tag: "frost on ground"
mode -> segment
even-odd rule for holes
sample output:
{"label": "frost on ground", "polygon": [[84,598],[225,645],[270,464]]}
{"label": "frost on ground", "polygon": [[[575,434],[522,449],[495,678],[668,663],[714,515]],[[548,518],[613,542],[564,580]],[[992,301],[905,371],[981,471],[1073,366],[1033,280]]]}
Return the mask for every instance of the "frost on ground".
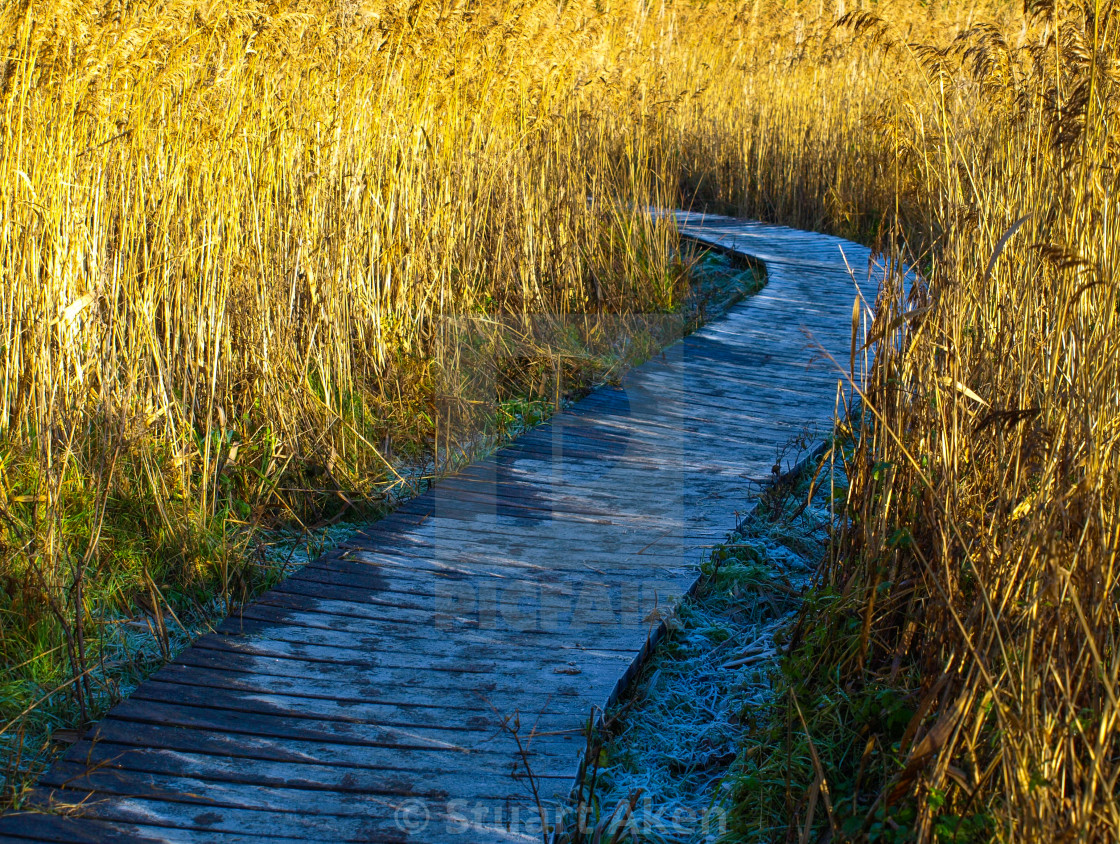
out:
{"label": "frost on ground", "polygon": [[[87,673],[90,704],[99,712],[107,711],[113,704],[129,695],[146,677],[172,659],[198,637],[212,631],[232,609],[228,603],[217,597],[176,612],[152,581],[149,595],[141,597],[137,613],[104,613],[99,618],[98,658]],[[11,792],[5,796],[17,808],[30,783],[52,760],[81,737],[82,732],[69,726],[78,720],[67,683],[61,686],[41,685],[31,692],[37,703],[20,718],[0,728],[0,756],[5,762],[3,777]],[[254,545],[258,564],[279,580],[356,534],[360,525],[343,523],[316,528],[264,531]],[[10,687],[0,682],[0,696],[13,693]]]}
{"label": "frost on ground", "polygon": [[793,624],[805,590],[828,547],[832,496],[828,466],[811,468],[774,484],[761,496],[757,507],[725,545],[717,548],[703,568],[705,578],[695,597],[685,599],[669,621],[667,634],[627,694],[605,717],[599,755],[588,764],[578,801],[584,806],[581,824],[578,810],[564,840],[573,844],[643,844],[716,842],[727,831],[725,804],[732,786],[730,771],[738,754],[748,713],[770,702],[777,657]]}

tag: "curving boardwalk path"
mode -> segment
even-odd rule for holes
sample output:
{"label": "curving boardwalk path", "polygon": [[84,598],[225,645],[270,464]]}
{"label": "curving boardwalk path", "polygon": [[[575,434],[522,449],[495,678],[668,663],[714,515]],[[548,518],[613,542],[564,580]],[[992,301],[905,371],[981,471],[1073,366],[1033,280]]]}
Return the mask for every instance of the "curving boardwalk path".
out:
{"label": "curving boardwalk path", "polygon": [[750,480],[768,477],[780,447],[811,424],[826,433],[837,394],[838,375],[813,344],[848,362],[855,285],[840,250],[872,299],[878,273],[869,274],[869,250],[836,238],[718,217],[678,214],[684,234],[765,261],[769,278],[764,290],[628,375],[621,388],[604,388],[496,454],[435,486],[336,552],[307,566],[204,637],[138,688],[46,773],[33,802],[56,813],[19,812],[0,818],[0,839],[62,841],[397,841],[478,844],[542,840],[535,788],[550,822],[573,784],[587,719],[628,677],[666,605],[689,589],[708,547],[723,540],[749,497]]}

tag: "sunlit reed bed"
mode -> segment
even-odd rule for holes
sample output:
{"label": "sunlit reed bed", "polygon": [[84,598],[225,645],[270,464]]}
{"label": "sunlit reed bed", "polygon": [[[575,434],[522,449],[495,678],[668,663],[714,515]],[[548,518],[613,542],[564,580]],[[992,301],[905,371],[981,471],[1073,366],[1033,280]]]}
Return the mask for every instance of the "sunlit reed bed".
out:
{"label": "sunlit reed bed", "polygon": [[[860,620],[828,659],[849,689],[885,682],[913,698],[914,727],[875,760],[875,779],[819,824],[905,810],[916,836],[930,839],[944,818],[982,815],[989,833],[1004,840],[1114,839],[1120,826],[1116,803],[1118,444],[1120,437],[1116,287],[1117,23],[1112,2],[1004,4],[588,0],[486,3],[69,3],[11,2],[0,11],[0,491],[4,737],[83,722],[112,697],[91,680],[106,617],[163,601],[170,608],[247,595],[270,576],[244,553],[247,529],[263,522],[315,522],[348,504],[403,494],[400,466],[455,454],[494,414],[470,399],[476,368],[440,350],[464,348],[440,333],[462,316],[589,321],[676,309],[686,286],[672,223],[642,208],[702,207],[843,234],[902,257],[923,276],[906,301],[898,286],[884,291],[871,336],[888,336],[850,436],[848,520],[827,578],[841,606],[820,625]],[[512,372],[513,388],[540,375]]]}

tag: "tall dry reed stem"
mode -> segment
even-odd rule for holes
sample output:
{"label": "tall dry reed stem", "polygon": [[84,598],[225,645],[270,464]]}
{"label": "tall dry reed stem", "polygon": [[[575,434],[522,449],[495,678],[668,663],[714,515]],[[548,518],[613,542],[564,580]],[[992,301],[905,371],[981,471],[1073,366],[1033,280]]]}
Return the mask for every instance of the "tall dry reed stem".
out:
{"label": "tall dry reed stem", "polygon": [[900,104],[896,144],[912,187],[899,197],[917,212],[896,231],[925,239],[919,267],[908,294],[899,282],[882,292],[872,332],[877,348],[853,456],[848,535],[828,574],[863,617],[859,652],[846,669],[849,681],[894,678],[912,654],[923,678],[915,701],[917,713],[901,749],[905,764],[876,800],[878,808],[917,796],[917,839],[935,838],[939,815],[989,817],[989,834],[1002,840],[1113,841],[1120,835],[1118,709],[1120,670],[1117,552],[1120,533],[1120,379],[1115,176],[1120,158],[1120,36],[1114,4],[1037,4],[1015,27],[977,24],[950,41],[920,45],[898,43],[871,18],[849,21],[923,83]]}

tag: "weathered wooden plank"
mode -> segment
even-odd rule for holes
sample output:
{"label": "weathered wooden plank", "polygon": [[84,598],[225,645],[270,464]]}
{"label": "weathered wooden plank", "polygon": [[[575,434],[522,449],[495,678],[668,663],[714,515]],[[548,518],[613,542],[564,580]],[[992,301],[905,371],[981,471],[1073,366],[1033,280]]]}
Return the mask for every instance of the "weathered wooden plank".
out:
{"label": "weathered wooden plank", "polygon": [[43,790],[40,802],[57,810],[81,811],[84,816],[127,824],[143,824],[149,828],[162,826],[187,831],[206,838],[215,833],[234,833],[268,840],[273,837],[305,839],[321,836],[325,825],[338,835],[336,840],[406,842],[407,834],[393,826],[394,809],[387,800],[366,800],[367,815],[363,817],[309,815],[296,812],[242,808],[198,799],[199,791],[212,791],[200,782],[184,779],[165,791],[137,776],[131,786],[104,791],[92,799],[88,791],[57,789]]}
{"label": "weathered wooden plank", "polygon": [[[239,670],[293,677],[338,677],[340,682],[367,683],[393,688],[427,687],[433,694],[456,690],[467,692],[489,692],[501,687],[524,692],[528,700],[534,700],[540,690],[516,679],[524,675],[514,672],[456,672],[452,669],[441,672],[421,672],[404,683],[386,684],[384,675],[373,675],[371,665],[307,658],[297,655],[284,655],[273,652],[272,656],[249,653],[232,648],[198,648],[188,648],[176,661],[181,665]],[[562,677],[579,677],[577,687],[599,682],[600,678],[612,677],[620,661],[613,659],[602,665],[594,659],[595,651],[591,649],[588,658],[580,660],[579,673],[568,668],[575,659],[566,653],[557,655],[552,672],[557,675],[545,688],[562,692],[571,687]],[[547,674],[544,669],[550,667],[546,664],[541,666],[541,674]]]}
{"label": "weathered wooden plank", "polygon": [[[490,594],[482,594],[480,586],[478,615],[475,620],[479,625],[493,627],[500,618],[518,631],[539,625],[576,633],[597,627],[612,627],[632,623],[640,626],[654,604],[647,604],[640,594],[637,600],[621,602],[611,600],[612,596],[595,589],[582,590],[576,593],[580,601],[570,607],[560,601],[542,601],[539,608],[548,618],[543,621],[525,617],[511,618],[511,606]],[[444,593],[425,599],[409,596],[386,595],[355,589],[350,593],[345,586],[292,579],[277,588],[282,592],[343,601],[347,600],[384,610],[395,608],[427,613],[431,624],[443,625],[443,614],[458,615],[464,613],[464,606],[455,604],[456,593]]]}
{"label": "weathered wooden plank", "polygon": [[520,690],[512,692],[498,688],[484,695],[470,696],[446,694],[428,700],[420,699],[365,681],[356,683],[333,677],[289,677],[266,674],[247,675],[244,671],[238,671],[173,664],[153,675],[152,681],[208,689],[248,692],[264,695],[284,695],[299,699],[307,698],[331,701],[341,706],[356,704],[375,704],[399,709],[402,715],[410,712],[416,723],[445,723],[449,714],[464,717],[463,713],[497,713],[503,716],[518,711],[527,719],[541,714],[570,716],[574,709],[578,713],[582,700],[589,697],[574,690],[534,692],[531,696]]}
{"label": "weathered wooden plank", "polygon": [[[85,816],[72,816],[34,811],[22,811],[6,814],[0,841],[58,842],[62,844],[118,844],[123,841],[132,844],[147,844],[157,842],[172,842],[179,844],[199,841],[199,833],[179,829],[132,823],[120,823],[98,820]],[[259,836],[209,830],[205,836],[206,841],[216,844],[259,844],[264,839],[269,844],[293,844],[307,840],[302,838],[284,838],[273,836],[263,839]]]}
{"label": "weathered wooden plank", "polygon": [[[347,554],[325,558],[301,570],[301,574],[348,570],[346,563],[368,580],[378,575],[388,579],[405,577],[402,569],[422,578],[444,583],[463,582],[480,577],[500,580],[521,579],[527,570],[533,579],[542,579],[552,572],[557,572],[554,583],[569,582],[567,560],[573,559],[582,561],[575,567],[590,572],[581,562],[590,555],[602,561],[606,571],[614,565],[640,565],[651,569],[659,565],[674,567],[680,566],[683,548],[662,551],[645,549],[651,539],[674,532],[683,546],[685,523],[667,519],[649,529],[629,530],[618,524],[576,526],[560,518],[551,519],[549,524],[519,525],[506,519],[481,517],[466,523],[456,520],[437,523],[431,535],[420,538],[410,547],[387,538],[385,546],[373,551],[353,551]],[[558,560],[555,550],[549,555],[548,543],[568,538],[577,529],[589,540],[602,540],[603,547],[577,549]],[[487,548],[487,539],[496,538]],[[642,553],[635,553],[635,544]]]}
{"label": "weathered wooden plank", "polygon": [[[630,659],[636,635],[631,624],[615,638],[598,637],[589,646],[568,640],[563,648],[552,646],[540,638],[510,643],[496,636],[486,640],[479,637],[437,636],[383,636],[366,631],[358,638],[355,630],[319,625],[280,623],[242,618],[238,623],[239,632],[221,631],[219,636],[250,636],[256,640],[339,648],[352,648],[357,642],[361,650],[375,653],[378,664],[383,667],[410,668],[417,666],[417,647],[424,647],[427,653],[439,653],[439,666],[459,671],[457,666],[476,663],[480,660],[498,663],[512,663],[516,666],[556,663],[558,654],[580,659],[599,658],[611,662]],[[518,623],[525,621],[526,612],[536,612],[537,606],[527,602],[528,609],[517,607]],[[540,627],[538,618],[538,625],[530,628],[542,634],[556,633]]]}
{"label": "weathered wooden plank", "polygon": [[[285,739],[329,745],[438,752],[454,764],[459,755],[472,756],[482,750],[500,751],[513,760],[517,744],[510,735],[481,730],[474,732],[412,727],[406,729],[368,724],[353,724],[305,717],[244,712],[212,706],[202,706],[134,700],[130,698],[119,705],[112,717],[143,724],[162,725],[241,734],[274,739]],[[537,755],[560,756],[573,761],[585,744],[582,728],[573,725],[570,730],[539,733],[533,737],[533,749]],[[81,762],[87,747],[65,757],[70,761]],[[526,732],[536,720],[525,722]]]}
{"label": "weathered wooden plank", "polygon": [[[294,660],[303,663],[316,663],[331,671],[361,671],[373,682],[405,685],[419,676],[433,673],[518,679],[523,686],[531,687],[533,683],[563,671],[567,664],[560,654],[529,650],[523,651],[523,659],[504,660],[480,655],[474,659],[446,657],[441,653],[429,654],[423,663],[413,660],[408,665],[394,655],[374,653],[359,646],[324,645],[258,637],[238,637],[210,634],[199,639],[192,648],[201,651],[215,651],[226,654],[240,654],[257,658]],[[629,653],[596,649],[582,653],[584,663],[594,665],[609,674],[622,671],[633,657]]]}
{"label": "weathered wooden plank", "polygon": [[[381,637],[381,649],[387,652],[416,652],[416,648],[438,647],[438,640],[448,639],[448,631],[439,627],[392,618],[379,619],[369,616],[320,612],[318,607],[296,610],[269,604],[257,604],[239,616],[228,619],[220,628],[224,633],[250,629],[245,623],[249,621],[345,631],[358,635]],[[537,625],[522,625],[520,646],[541,650],[548,648],[554,653],[573,652],[568,656],[575,658],[588,651],[601,650],[625,651],[632,643],[636,635],[632,629],[620,630],[612,637],[605,633],[588,642],[572,637],[556,643],[555,631],[540,623],[539,618]],[[474,644],[487,646],[504,645],[509,636],[504,630],[476,626],[455,629],[456,647],[468,647]]]}
{"label": "weathered wooden plank", "polygon": [[[530,570],[535,578],[570,567],[569,562],[578,559],[577,569],[591,556],[610,563],[678,566],[687,547],[659,550],[647,548],[651,539],[674,532],[683,547],[684,539],[695,540],[696,536],[681,536],[688,522],[668,517],[640,530],[628,529],[625,523],[603,524],[577,524],[546,512],[528,524],[501,513],[476,513],[469,519],[462,518],[434,520],[428,532],[409,538],[397,535],[389,535],[375,551],[352,551],[345,557],[357,562],[388,565],[403,558],[416,562],[414,568],[446,573],[450,579],[488,574],[499,578],[519,576],[518,570]],[[587,547],[563,548],[563,556],[547,553],[553,543],[571,539],[573,534],[579,534],[594,544]],[[698,483],[682,498],[686,501],[701,489]]]}
{"label": "weathered wooden plank", "polygon": [[[461,800],[525,800],[531,798],[531,787],[525,768],[489,772],[432,770],[404,771],[397,769],[345,769],[329,765],[312,765],[288,762],[268,763],[258,759],[249,771],[243,763],[225,757],[100,743],[84,763],[60,762],[43,778],[42,785],[74,791],[113,792],[140,776],[144,781],[167,791],[176,792],[176,781],[187,778],[227,790],[224,794],[204,786],[195,799],[199,802],[223,801],[239,807],[305,811],[318,814],[365,815],[365,796],[388,798],[415,797],[444,802],[452,793]],[[571,771],[550,774],[536,769],[532,778],[548,794],[571,784]],[[258,788],[268,789],[263,799],[259,796]],[[347,800],[334,802],[336,796]]]}
{"label": "weathered wooden plank", "polygon": [[[153,840],[196,841],[256,840],[265,842],[299,840],[404,844],[417,841],[417,831],[430,840],[485,844],[497,842],[539,843],[539,822],[534,823],[535,808],[518,805],[508,807],[499,802],[462,805],[442,804],[417,804],[411,800],[383,801],[383,805],[368,805],[369,813],[363,817],[300,813],[176,802],[164,799],[162,794],[155,795],[138,782],[139,795],[109,793],[94,800],[87,799],[87,793],[53,790],[40,798],[44,804],[80,805],[86,817],[142,827],[151,835],[167,835]],[[397,814],[403,809],[422,809],[424,814],[410,821],[402,821]],[[482,808],[482,824],[473,821]]]}
{"label": "weathered wooden plank", "polygon": [[[90,750],[100,741],[110,742],[115,746],[204,754],[232,760],[250,774],[257,762],[325,766],[344,771],[395,771],[419,775],[432,770],[498,770],[514,774],[522,771],[526,759],[534,771],[548,772],[550,764],[557,764],[552,748],[529,741],[524,757],[515,747],[493,742],[460,751],[451,756],[442,748],[415,749],[303,739],[290,736],[266,736],[236,731],[128,721],[114,716],[101,721],[91,732],[91,739],[75,753],[68,754],[66,760],[81,762],[91,759]],[[523,738],[527,738],[533,729],[533,718],[527,715],[522,722]],[[459,755],[464,757],[466,764],[456,762]]]}
{"label": "weathered wooden plank", "polygon": [[[257,713],[361,725],[375,724],[381,727],[417,731],[416,735],[429,735],[461,741],[462,732],[499,735],[505,727],[506,720],[515,714],[515,710],[488,710],[482,700],[473,708],[436,708],[434,700],[427,706],[399,704],[371,703],[350,699],[336,700],[302,694],[225,689],[222,697],[223,707],[246,713]],[[206,707],[212,704],[216,687],[186,685],[152,681],[143,685],[130,699],[134,701],[146,701]],[[554,732],[580,729],[580,718],[569,712],[539,712],[535,709],[524,714],[542,731]]]}
{"label": "weathered wooden plank", "polygon": [[[635,635],[643,635],[621,626],[621,613],[614,617],[617,622],[613,630],[603,623],[593,628],[584,624],[579,630],[565,624],[567,617],[549,616],[512,620],[499,612],[490,612],[490,596],[481,589],[477,593],[448,600],[461,600],[467,605],[451,611],[402,620],[394,618],[391,611],[377,606],[347,604],[341,601],[296,594],[270,594],[267,604],[263,601],[258,604],[284,611],[291,610],[312,613],[319,613],[331,618],[347,618],[360,625],[363,621],[381,628],[394,626],[407,628],[406,639],[417,623],[427,624],[431,632],[441,635],[466,635],[507,636],[510,628],[516,628],[518,636],[538,640],[540,636],[557,634],[562,623],[567,634],[565,647],[556,646],[559,651],[588,649],[599,643],[610,643],[612,647],[621,647],[621,642],[632,641]],[[669,605],[674,594],[659,593],[652,596],[659,599],[662,607]],[[594,594],[584,598],[583,607],[593,607]],[[647,631],[654,622],[650,621],[643,626]],[[596,639],[588,639],[593,631]]]}

